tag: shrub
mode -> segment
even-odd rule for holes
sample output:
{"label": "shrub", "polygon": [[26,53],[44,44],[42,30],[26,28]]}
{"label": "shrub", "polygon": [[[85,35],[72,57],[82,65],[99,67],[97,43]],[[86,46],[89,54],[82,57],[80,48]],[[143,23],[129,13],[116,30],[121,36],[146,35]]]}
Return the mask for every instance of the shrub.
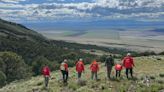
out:
{"label": "shrub", "polygon": [[27,78],[31,75],[30,74],[28,68],[21,56],[17,55],[16,53],[10,52],[2,52],[1,54],[0,52],[0,57],[3,62],[3,65],[1,65],[3,69],[0,69],[5,71],[1,71],[6,75],[7,81],[8,82],[10,82],[19,79],[17,80]]}
{"label": "shrub", "polygon": [[150,76],[150,79],[154,80],[156,78],[154,76]]}
{"label": "shrub", "polygon": [[164,74],[159,74],[160,77],[164,77]]}
{"label": "shrub", "polygon": [[70,83],[68,86],[69,88],[73,90],[77,90],[79,87],[80,86],[75,83]]}
{"label": "shrub", "polygon": [[37,56],[32,64],[32,71],[33,71],[35,76],[41,74],[42,72],[41,71],[43,67],[43,65],[44,67],[46,63],[51,69],[51,71],[53,67],[53,63],[48,60],[48,59],[43,56],[38,56],[38,58]]}
{"label": "shrub", "polygon": [[86,84],[86,81],[84,80],[78,80],[78,85],[83,86],[87,85]]}
{"label": "shrub", "polygon": [[6,76],[1,70],[0,72],[0,87],[4,86],[6,82]]}
{"label": "shrub", "polygon": [[163,80],[158,80],[159,85],[160,84],[163,84],[164,82]]}

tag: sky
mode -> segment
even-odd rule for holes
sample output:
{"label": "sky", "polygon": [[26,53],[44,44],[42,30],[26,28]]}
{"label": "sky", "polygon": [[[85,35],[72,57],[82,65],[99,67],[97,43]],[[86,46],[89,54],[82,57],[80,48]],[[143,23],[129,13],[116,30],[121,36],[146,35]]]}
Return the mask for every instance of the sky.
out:
{"label": "sky", "polygon": [[61,27],[64,25],[68,25],[68,27],[77,26],[108,26],[108,25],[113,26],[119,26],[138,25],[155,26],[157,25],[164,26],[164,0],[0,0],[0,18],[7,20],[16,22],[24,24],[30,26],[36,24],[36,26],[41,27],[43,26],[41,25],[47,25],[52,24],[52,26]]}

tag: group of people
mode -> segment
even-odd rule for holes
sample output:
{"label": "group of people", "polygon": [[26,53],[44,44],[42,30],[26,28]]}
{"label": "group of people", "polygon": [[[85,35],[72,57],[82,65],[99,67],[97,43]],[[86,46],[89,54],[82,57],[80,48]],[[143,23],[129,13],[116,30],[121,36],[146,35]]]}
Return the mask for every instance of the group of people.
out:
{"label": "group of people", "polygon": [[[107,78],[110,79],[111,79],[111,72],[114,65],[115,72],[116,70],[115,74],[116,78],[121,76],[121,72],[123,68],[123,66],[126,70],[126,77],[129,78],[129,71],[131,76],[133,79],[133,67],[135,66],[134,63],[133,58],[129,52],[127,55],[127,56],[124,57],[121,63],[117,63],[115,64],[114,60],[112,56],[113,55],[108,56],[105,61],[105,65],[107,69]],[[62,74],[63,83],[67,83],[68,77],[69,75],[68,62],[66,58],[61,64],[60,66],[60,70]],[[95,79],[98,80],[98,76],[97,74],[99,70],[99,64],[97,60],[95,60],[91,63],[90,67],[91,73],[91,79]],[[85,66],[83,60],[84,59],[78,59],[80,60],[76,63],[76,67],[77,75],[78,80],[81,79],[82,74],[85,70]],[[48,66],[44,66],[42,70],[43,75],[44,75],[45,80],[45,84],[46,88],[48,86],[48,82],[50,77],[50,70]]]}

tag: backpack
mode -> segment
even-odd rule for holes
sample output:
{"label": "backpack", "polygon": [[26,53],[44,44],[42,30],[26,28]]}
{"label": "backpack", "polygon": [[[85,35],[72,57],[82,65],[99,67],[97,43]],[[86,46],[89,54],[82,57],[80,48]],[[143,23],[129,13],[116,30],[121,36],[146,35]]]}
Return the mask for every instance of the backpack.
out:
{"label": "backpack", "polygon": [[63,65],[66,63],[62,63],[60,66],[60,70],[65,70],[65,66]]}
{"label": "backpack", "polygon": [[95,69],[97,68],[97,64],[92,64],[92,68]]}
{"label": "backpack", "polygon": [[44,73],[42,74],[47,74],[48,70],[47,67],[44,67],[42,71]]}
{"label": "backpack", "polygon": [[77,66],[77,68],[82,68],[82,63],[80,61]]}
{"label": "backpack", "polygon": [[106,59],[106,64],[110,66],[114,66],[114,62],[113,58],[109,57]]}

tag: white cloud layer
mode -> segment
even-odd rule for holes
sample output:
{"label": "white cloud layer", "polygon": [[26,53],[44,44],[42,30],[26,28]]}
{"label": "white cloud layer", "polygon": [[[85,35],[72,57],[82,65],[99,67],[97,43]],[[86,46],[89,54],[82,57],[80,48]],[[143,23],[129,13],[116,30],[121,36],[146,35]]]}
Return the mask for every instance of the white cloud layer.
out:
{"label": "white cloud layer", "polygon": [[[18,2],[25,1],[27,0],[0,0],[1,1],[2,1],[0,4],[0,17],[3,18],[8,18],[12,19],[13,18],[22,20],[23,19],[31,20],[44,19],[48,20],[70,18],[93,18],[112,19],[132,18],[158,18],[164,18],[164,0],[93,0],[93,2],[91,3],[87,2],[71,3],[52,3],[32,4],[27,4],[23,5]],[[64,0],[59,0],[62,1]],[[50,0],[52,1],[54,0]]]}
{"label": "white cloud layer", "polygon": [[0,0],[0,2],[13,3],[18,3],[23,1],[27,1],[25,0]]}

